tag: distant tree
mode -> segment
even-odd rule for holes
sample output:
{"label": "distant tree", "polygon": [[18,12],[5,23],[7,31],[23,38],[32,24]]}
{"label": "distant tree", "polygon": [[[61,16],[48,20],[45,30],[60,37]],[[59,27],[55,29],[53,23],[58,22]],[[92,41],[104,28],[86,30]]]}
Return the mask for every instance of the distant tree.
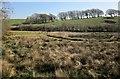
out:
{"label": "distant tree", "polygon": [[114,16],[119,12],[117,10],[113,9],[108,9],[106,12],[106,14],[111,16],[111,18],[114,14]]}
{"label": "distant tree", "polygon": [[98,9],[96,9],[96,13],[98,18],[99,16],[104,14],[104,12],[102,10]]}
{"label": "distant tree", "polygon": [[41,19],[42,23],[47,23],[49,20],[50,16],[46,14],[39,14]]}
{"label": "distant tree", "polygon": [[56,16],[52,14],[49,14],[49,20],[53,22],[54,22],[54,21],[56,18]]}
{"label": "distant tree", "polygon": [[40,14],[34,13],[34,14],[26,18],[26,23],[36,24],[45,23],[49,22],[51,20],[53,22],[55,18],[55,16],[51,14],[50,15],[44,14]]}
{"label": "distant tree", "polygon": [[89,14],[89,10],[85,10],[84,13],[87,18],[88,18]]}
{"label": "distant tree", "polygon": [[60,20],[64,20],[64,17],[63,12],[60,13],[56,16],[58,16]]}
{"label": "distant tree", "polygon": [[74,11],[69,11],[67,12],[70,19],[76,19],[76,12]]}
{"label": "distant tree", "polygon": [[86,14],[85,14],[87,18],[90,18],[92,15],[92,13],[90,9],[87,9],[86,12]]}
{"label": "distant tree", "polygon": [[120,16],[120,10],[118,10],[118,16]]}
{"label": "distant tree", "polygon": [[119,14],[119,10],[114,10],[114,16],[118,16]]}
{"label": "distant tree", "polygon": [[0,3],[2,6],[0,10],[0,21],[1,25],[0,23],[0,29],[2,29],[2,34],[4,39],[4,35],[9,34],[7,33],[10,28],[9,26],[11,25],[9,23],[10,15],[13,11],[11,9],[9,5],[11,3],[7,2],[2,2],[4,1],[0,2]]}
{"label": "distant tree", "polygon": [[82,15],[84,19],[86,15],[86,11],[82,11]]}
{"label": "distant tree", "polygon": [[95,18],[97,14],[97,13],[96,9],[91,9],[91,14],[92,18]]}
{"label": "distant tree", "polygon": [[63,12],[63,19],[66,20],[68,16],[67,12]]}
{"label": "distant tree", "polygon": [[31,24],[30,23],[32,24],[32,20],[33,21],[31,16],[28,16],[25,21],[25,23]]}
{"label": "distant tree", "polygon": [[36,21],[40,19],[37,18],[37,14],[33,14],[32,16],[28,17],[28,22],[31,24],[38,22]]}
{"label": "distant tree", "polygon": [[66,20],[68,15],[67,12],[60,12],[58,15],[59,19],[64,20]]}
{"label": "distant tree", "polygon": [[79,15],[81,19],[84,18],[84,11],[79,11]]}
{"label": "distant tree", "polygon": [[80,17],[80,11],[76,11],[76,18],[79,19]]}
{"label": "distant tree", "polygon": [[87,10],[89,11],[89,18],[94,16],[93,15],[93,14],[91,9]]}

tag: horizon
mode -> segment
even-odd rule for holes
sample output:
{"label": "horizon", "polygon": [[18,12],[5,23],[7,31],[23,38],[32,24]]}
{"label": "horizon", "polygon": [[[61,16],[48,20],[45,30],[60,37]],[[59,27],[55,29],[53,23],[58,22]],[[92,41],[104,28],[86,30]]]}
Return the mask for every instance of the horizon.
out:
{"label": "horizon", "polygon": [[118,9],[118,3],[116,2],[11,2],[10,5],[11,8],[13,8],[13,13],[11,15],[11,19],[26,19],[27,16],[30,16],[35,13],[44,14],[48,14],[50,13],[56,16],[58,16],[56,15],[60,12],[64,12],[74,10],[81,10],[79,11],[83,10],[95,8],[95,9],[97,8],[103,10],[104,12],[108,9]]}

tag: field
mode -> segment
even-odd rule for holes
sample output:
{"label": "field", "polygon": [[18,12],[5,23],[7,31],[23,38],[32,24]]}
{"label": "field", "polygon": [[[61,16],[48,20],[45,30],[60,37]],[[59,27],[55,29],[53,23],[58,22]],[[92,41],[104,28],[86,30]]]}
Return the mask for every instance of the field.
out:
{"label": "field", "polygon": [[61,77],[71,78],[71,77],[75,79],[77,78],[84,79],[104,79],[102,78],[109,79],[118,79],[120,78],[119,73],[119,66],[120,68],[119,61],[119,55],[120,37],[117,32],[52,32],[32,31],[10,31],[11,34],[6,41],[3,41],[3,62],[2,60],[3,66],[3,77],[48,77],[52,79],[54,78]]}
{"label": "field", "polygon": [[[116,17],[112,17],[114,18],[107,19],[104,17],[101,17],[97,18],[88,18],[87,20],[87,18],[76,20],[71,20],[61,21],[57,21],[57,20],[53,22],[41,24],[19,24],[20,27],[11,27],[11,30],[24,31],[49,31],[47,32],[54,31],[61,31],[76,32],[117,32],[119,31],[118,22],[118,18]],[[13,19],[14,22],[11,22],[15,24],[13,25],[17,25],[17,24]]]}
{"label": "field", "polygon": [[[98,17],[100,18],[87,18],[89,19],[86,18],[77,20],[73,20],[59,21],[57,20],[53,22],[47,23],[45,23],[46,27],[47,25],[56,26],[61,25],[63,23],[74,23],[82,25],[101,25],[99,24],[104,23],[104,21],[103,17]],[[10,23],[13,24],[21,24],[26,21],[25,20],[25,19],[10,19]],[[32,24],[32,26],[41,26],[45,24],[43,24]],[[119,19],[116,17],[115,17],[112,19],[116,21]],[[26,23],[26,25],[27,25],[27,24]],[[28,23],[28,25],[29,25],[29,24]]]}
{"label": "field", "polygon": [[21,24],[26,20],[24,19],[10,19],[10,25],[17,24]]}
{"label": "field", "polygon": [[0,63],[2,63],[2,72],[0,72],[0,74],[2,73],[2,78],[9,77],[48,77],[52,79],[62,77],[66,78],[79,79],[77,78],[84,79],[119,79],[120,77],[120,71],[119,73],[120,65],[120,61],[119,63],[120,57],[120,49],[119,51],[120,45],[120,32],[119,34],[120,29],[118,26],[119,21],[117,17],[113,17],[108,19],[104,17],[101,17],[97,18],[88,18],[76,20],[56,21],[48,23],[42,24],[21,24],[26,20],[24,19],[11,19],[10,22],[11,26],[12,25],[16,27],[11,27],[11,30],[7,32],[7,35],[5,35],[2,41],[2,47],[0,47],[2,52],[0,58],[2,57],[2,59],[0,59]]}
{"label": "field", "polygon": [[3,0],[0,4],[2,4],[0,11],[1,27],[0,25],[1,30],[0,43],[0,79],[10,79],[8,78],[15,79],[32,79],[36,78],[41,79],[47,78],[50,79],[120,79],[120,10],[117,9],[117,2],[112,3],[104,1],[92,2],[84,2],[74,1],[76,2],[60,1],[42,2],[38,0],[36,1],[28,1],[18,2],[20,1],[12,2],[13,1],[7,2]]}

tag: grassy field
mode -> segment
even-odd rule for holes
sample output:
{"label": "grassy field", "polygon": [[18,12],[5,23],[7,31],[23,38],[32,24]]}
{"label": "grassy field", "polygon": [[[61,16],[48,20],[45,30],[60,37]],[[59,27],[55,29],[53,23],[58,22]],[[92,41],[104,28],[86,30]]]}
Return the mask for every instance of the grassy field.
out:
{"label": "grassy field", "polygon": [[[1,75],[1,72],[3,77],[49,77],[50,79],[62,77],[67,78],[78,79],[120,79],[120,74],[119,70],[120,66],[119,60],[120,62],[119,52],[120,52],[119,48],[120,44],[120,36],[118,32],[109,32],[110,29],[114,30],[115,26],[116,28],[118,23],[116,16],[114,19],[108,19],[111,20],[115,20],[117,23],[115,24],[105,23],[105,19],[101,17],[98,18],[94,18],[75,20],[57,21],[49,23],[43,24],[35,24],[23,25],[22,22],[26,21],[23,19],[14,19],[10,20],[11,24],[19,24],[23,27],[25,31],[13,31],[14,30],[10,31],[9,32],[8,36],[4,36],[7,38],[2,41],[2,59],[0,59],[0,64],[2,61],[2,73],[1,70],[0,69],[0,73]],[[96,32],[95,33],[96,29],[109,30],[106,32]],[[111,25],[106,27],[106,25],[99,27],[102,24],[104,24]],[[51,31],[44,31],[44,27]],[[88,30],[92,30],[94,32],[87,32],[86,29]],[[36,31],[36,29],[39,30],[43,29],[43,31]],[[33,30],[31,31],[26,31],[27,30]],[[60,31],[55,31],[55,30],[59,30]],[[41,27],[43,28],[38,28]],[[52,28],[55,27],[54,29]]]}
{"label": "grassy field", "polygon": [[[111,18],[113,19],[105,19],[104,17],[101,17],[97,18],[90,18],[86,19],[88,18],[85,19],[73,20],[59,21],[61,20],[52,22],[49,23],[39,24],[22,24],[18,25],[21,27],[14,27],[10,28],[13,30],[26,31],[62,31],[77,32],[118,32],[119,28],[118,27],[118,18],[116,17]],[[114,22],[116,23],[109,23],[105,22],[106,20],[112,22],[110,21]]]}
{"label": "grassy field", "polygon": [[10,25],[17,24],[21,24],[26,21],[25,20],[25,19],[10,19]]}
{"label": "grassy field", "polygon": [[[64,23],[67,23],[65,24],[69,23],[73,24],[74,23],[82,25],[91,25],[89,24],[94,25],[99,24],[103,22],[103,19],[101,18],[89,18],[91,19],[86,19],[72,20],[60,21],[50,22],[52,23],[47,23],[46,26],[48,25],[53,26],[58,26]],[[43,25],[45,24],[33,24],[33,26],[38,26]]]}
{"label": "grassy field", "polygon": [[[91,18],[87,19],[86,17],[86,19],[72,20],[60,21],[56,21],[48,23],[45,24],[47,26],[48,25],[52,26],[56,26],[60,25],[64,23],[74,23],[82,25],[98,25],[102,23],[104,23],[104,21],[103,17],[98,17],[100,18]],[[26,21],[25,20],[25,19],[10,19],[10,23],[13,24],[21,24]],[[33,26],[39,26],[44,25],[44,24],[30,24]],[[116,16],[113,20],[117,21],[118,19]]]}
{"label": "grassy field", "polygon": [[[119,79],[119,59],[119,50],[118,45],[120,45],[120,40],[118,36],[118,33],[102,33],[96,32],[90,33],[82,32],[48,32],[34,31],[36,32],[30,31],[11,31],[12,35],[5,41],[3,41],[3,58],[2,62],[3,66],[3,77],[48,77],[52,79],[54,78],[61,77],[69,77],[67,78],[73,77],[74,79],[78,78],[83,79],[100,79],[104,78],[107,79],[111,78],[115,78]],[[77,40],[80,39],[82,40]]]}

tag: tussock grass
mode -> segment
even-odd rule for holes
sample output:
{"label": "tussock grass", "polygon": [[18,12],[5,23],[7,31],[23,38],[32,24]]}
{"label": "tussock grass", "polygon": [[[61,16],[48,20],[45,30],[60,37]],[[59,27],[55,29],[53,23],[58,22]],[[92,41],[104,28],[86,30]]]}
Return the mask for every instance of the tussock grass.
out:
{"label": "tussock grass", "polygon": [[[60,32],[35,32],[28,33],[30,32],[23,32],[21,33],[17,32],[13,32],[14,35],[9,39],[5,41],[3,41],[3,64],[5,68],[3,70],[4,77],[11,77],[9,76],[16,77],[22,77],[20,76],[27,77],[56,77],[54,78],[60,77],[64,77],[71,78],[69,77],[76,78],[82,78],[80,79],[90,78],[94,79],[99,78],[97,79],[106,78],[104,79],[111,78],[119,78],[119,62],[118,64],[119,59],[118,44],[118,40],[112,40],[112,42],[108,42],[100,41],[97,39],[91,39],[95,37],[99,37],[99,33],[94,33],[92,37],[91,33],[82,33]],[[68,37],[72,35],[73,36],[69,38],[71,38],[79,34],[84,40],[82,41],[78,41],[66,40],[64,39],[51,37],[47,36],[48,34],[54,36]],[[108,35],[108,37],[104,37],[104,33],[103,32],[100,36],[103,36],[102,40],[103,39],[109,38],[109,34],[110,35],[115,36],[116,32],[115,34],[111,33],[106,34],[105,36]],[[86,35],[91,36],[91,38],[89,39],[85,39],[87,38],[83,36]],[[36,38],[34,38],[34,35],[36,35]],[[7,70],[11,71],[13,72],[7,72],[9,71]]]}

